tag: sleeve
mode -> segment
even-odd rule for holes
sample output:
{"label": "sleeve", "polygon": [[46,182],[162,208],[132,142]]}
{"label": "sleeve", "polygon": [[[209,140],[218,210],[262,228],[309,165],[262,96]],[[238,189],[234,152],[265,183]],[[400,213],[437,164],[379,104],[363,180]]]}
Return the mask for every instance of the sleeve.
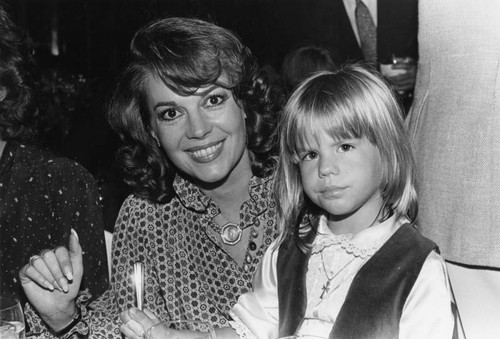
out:
{"label": "sleeve", "polygon": [[[113,233],[112,254],[112,272],[111,283],[116,296],[116,301],[121,311],[136,306],[136,297],[132,279],[135,262],[141,262],[144,266],[144,306],[161,318],[167,317],[167,309],[164,292],[161,290],[158,275],[167,276],[165,265],[158,262],[156,251],[156,244],[149,238],[154,235],[153,227],[155,218],[159,213],[154,205],[147,201],[130,195],[124,202],[118,216]],[[169,260],[166,254],[163,260]]]}
{"label": "sleeve", "polygon": [[452,338],[454,329],[455,321],[452,309],[452,300],[447,271],[443,258],[433,250],[427,258],[415,283],[405,303],[400,323],[400,339],[417,339],[421,338],[436,339]]}
{"label": "sleeve", "polygon": [[85,291],[81,292],[77,299],[76,303],[81,313],[81,317],[77,324],[72,328],[63,336],[59,337],[50,331],[33,308],[28,302],[25,308],[25,316],[30,330],[27,334],[28,338],[51,339],[99,338],[118,339],[122,339],[119,324],[118,311],[116,310],[114,294],[111,290],[108,290],[96,300],[90,304],[90,294]]}
{"label": "sleeve", "polygon": [[253,286],[253,290],[244,294],[239,298],[237,303],[230,312],[230,314],[234,321],[230,324],[242,338],[249,338],[270,339],[278,337],[279,315],[277,285],[277,270],[276,266],[277,262],[278,252],[275,239],[275,242],[269,246],[254,277]]}
{"label": "sleeve", "polygon": [[47,172],[47,194],[51,197],[50,202],[55,221],[61,226],[65,233],[63,237],[65,243],[59,245],[66,246],[71,227],[78,233],[84,255],[83,260],[85,274],[82,283],[82,289],[88,289],[93,297],[97,297],[109,287],[106,250],[104,239],[104,229],[102,215],[102,210],[99,204],[98,190],[94,179],[88,171],[77,163],[65,158],[56,158],[48,160]]}

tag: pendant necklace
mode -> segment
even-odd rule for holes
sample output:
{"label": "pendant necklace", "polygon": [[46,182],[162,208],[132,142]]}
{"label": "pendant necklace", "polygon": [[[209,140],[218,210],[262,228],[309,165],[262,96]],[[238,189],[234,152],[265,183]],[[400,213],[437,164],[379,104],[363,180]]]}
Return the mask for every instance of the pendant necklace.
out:
{"label": "pendant necklace", "polygon": [[[354,257],[349,261],[336,273],[331,277],[328,276],[327,270],[325,266],[323,255],[323,251],[321,251],[321,258],[322,264],[325,274],[328,280],[327,281],[322,287],[323,292],[321,293],[320,298],[320,299],[324,299],[324,298],[330,291],[330,285],[332,280],[336,277],[350,265],[356,258],[357,257]],[[335,288],[334,291],[340,285],[339,283]]]}
{"label": "pendant necklace", "polygon": [[241,240],[243,231],[242,230],[238,225],[234,223],[229,222],[220,227],[219,233],[224,244],[229,245],[235,245]]}
{"label": "pendant necklace", "polygon": [[[242,237],[243,230],[250,226],[243,228],[239,227],[237,224],[229,222],[223,225],[224,226],[220,226],[215,222],[213,222],[214,230],[218,232],[221,238],[223,243],[227,245],[233,246],[237,244],[241,241]],[[243,269],[245,272],[249,272],[254,259],[253,252],[257,250],[257,245],[256,241],[259,236],[259,233],[255,224],[251,225],[249,240],[244,260]]]}
{"label": "pendant necklace", "polygon": [[[233,246],[239,243],[242,238],[243,230],[251,225],[244,225],[242,226],[236,223],[232,222],[228,222],[222,223],[227,220],[219,210],[218,215],[220,219],[219,222],[212,218],[212,228],[219,234],[222,241],[225,245]],[[241,214],[240,217],[241,220]]]}

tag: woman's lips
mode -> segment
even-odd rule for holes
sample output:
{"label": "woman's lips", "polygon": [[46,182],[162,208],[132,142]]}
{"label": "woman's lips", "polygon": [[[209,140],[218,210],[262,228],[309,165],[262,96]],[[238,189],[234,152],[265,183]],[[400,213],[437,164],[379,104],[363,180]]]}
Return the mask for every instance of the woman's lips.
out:
{"label": "woman's lips", "polygon": [[217,157],[221,152],[222,151],[223,141],[221,141],[216,143],[209,146],[201,147],[194,149],[196,148],[191,148],[190,150],[186,150],[186,151],[190,156],[192,158],[196,161],[201,162],[207,162],[211,161]]}

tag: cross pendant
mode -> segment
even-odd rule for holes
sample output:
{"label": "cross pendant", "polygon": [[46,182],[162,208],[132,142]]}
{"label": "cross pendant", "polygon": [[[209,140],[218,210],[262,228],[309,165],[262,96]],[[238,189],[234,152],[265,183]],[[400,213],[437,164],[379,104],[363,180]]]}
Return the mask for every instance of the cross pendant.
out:
{"label": "cross pendant", "polygon": [[330,288],[330,280],[328,281],[323,285],[322,289],[323,291],[321,295],[320,294],[320,299],[323,299],[328,292],[329,292]]}

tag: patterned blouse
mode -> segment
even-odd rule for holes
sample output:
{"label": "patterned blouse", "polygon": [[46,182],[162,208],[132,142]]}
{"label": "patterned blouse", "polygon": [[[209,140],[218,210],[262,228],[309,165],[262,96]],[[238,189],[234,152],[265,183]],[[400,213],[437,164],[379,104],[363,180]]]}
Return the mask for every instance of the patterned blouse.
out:
{"label": "patterned blouse", "polygon": [[0,159],[0,290],[2,294],[17,295],[24,303],[25,297],[19,282],[18,272],[21,267],[28,263],[30,256],[37,254],[43,249],[52,248],[62,245],[67,246],[71,228],[75,229],[79,236],[84,254],[85,279],[81,288],[88,288],[93,295],[101,295],[109,287],[101,210],[98,204],[98,194],[93,177],[82,166],[71,160],[54,155],[37,147],[8,140]]}
{"label": "patterned blouse", "polygon": [[[250,229],[259,235],[261,246],[248,246],[245,263],[240,265],[223,249],[213,219],[220,211],[213,201],[201,192],[198,187],[177,176],[173,184],[177,194],[168,204],[156,204],[134,196],[129,196],[123,204],[115,227],[113,239],[111,290],[87,307],[82,307],[82,321],[67,335],[76,332],[94,337],[121,338],[119,327],[119,312],[137,305],[132,281],[134,262],[143,262],[145,272],[144,295],[144,307],[152,311],[164,320],[179,318],[206,320],[216,327],[228,326],[228,313],[240,295],[250,290],[253,276],[267,248],[277,236],[276,223],[276,205],[272,197],[272,178],[251,177],[249,187],[250,199],[243,204],[240,210],[240,227]],[[30,321],[35,321],[39,326],[32,327],[42,338],[51,336],[30,311]],[[86,304],[80,297],[79,304]]]}

